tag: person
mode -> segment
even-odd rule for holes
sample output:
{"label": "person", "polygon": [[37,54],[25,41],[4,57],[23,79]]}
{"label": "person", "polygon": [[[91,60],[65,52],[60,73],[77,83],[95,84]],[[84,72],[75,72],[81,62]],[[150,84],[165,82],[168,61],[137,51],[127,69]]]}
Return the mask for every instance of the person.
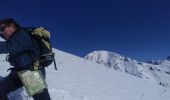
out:
{"label": "person", "polygon": [[[33,61],[33,57],[36,57],[37,55],[37,50],[36,50],[32,40],[28,32],[24,31],[20,26],[14,19],[10,18],[5,18],[1,20],[0,21],[0,36],[6,40],[7,41],[0,41],[0,54],[9,54],[7,58],[11,66],[13,66],[11,70],[10,71],[9,75],[4,78],[0,81],[0,100],[8,100],[8,96],[6,95],[10,94],[8,93],[14,91],[21,87],[23,87],[23,85],[20,79],[17,74],[17,71],[25,70],[25,69],[29,70],[30,65],[32,65]],[[47,88],[43,90],[43,92],[38,93],[34,95],[33,96],[34,100],[51,100],[49,93]],[[44,67],[40,67],[42,68],[40,69],[45,79],[45,69]]]}

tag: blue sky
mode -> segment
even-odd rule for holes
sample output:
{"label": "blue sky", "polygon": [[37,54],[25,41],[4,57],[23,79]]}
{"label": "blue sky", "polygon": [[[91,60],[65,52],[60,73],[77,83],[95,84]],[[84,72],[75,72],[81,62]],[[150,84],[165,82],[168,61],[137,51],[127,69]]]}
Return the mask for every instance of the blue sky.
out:
{"label": "blue sky", "polygon": [[170,1],[158,0],[26,0],[3,0],[0,4],[0,8],[1,12],[0,14],[0,18],[11,17],[15,19],[23,26],[43,26],[50,30],[52,34],[51,38],[53,47],[66,52],[82,57],[91,52],[95,50],[105,50],[118,53],[122,55],[127,56],[131,58],[139,60],[144,61],[151,59],[163,59],[170,55],[170,48],[169,44],[170,38]]}

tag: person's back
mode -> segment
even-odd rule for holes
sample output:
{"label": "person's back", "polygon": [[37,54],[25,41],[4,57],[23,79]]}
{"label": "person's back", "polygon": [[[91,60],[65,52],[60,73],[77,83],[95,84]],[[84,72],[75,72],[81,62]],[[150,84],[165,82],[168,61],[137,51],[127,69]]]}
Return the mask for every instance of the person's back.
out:
{"label": "person's back", "polygon": [[[29,70],[34,60],[38,55],[36,50],[28,33],[22,30],[20,30],[20,28],[19,24],[12,19],[10,18],[5,18],[7,19],[2,19],[0,22],[0,31],[1,37],[5,39],[7,41],[0,41],[0,54],[7,53],[9,53],[9,55],[7,58],[7,59],[12,67],[13,66],[12,70],[11,68],[11,73],[1,81],[0,82],[0,100],[8,100],[7,96],[9,92],[14,91],[19,88],[23,86],[23,85],[17,74],[18,71],[25,70]],[[47,89],[44,89],[42,93],[36,94],[33,96],[34,100],[51,100]],[[44,77],[45,77],[45,70],[43,66],[41,70],[41,71]]]}

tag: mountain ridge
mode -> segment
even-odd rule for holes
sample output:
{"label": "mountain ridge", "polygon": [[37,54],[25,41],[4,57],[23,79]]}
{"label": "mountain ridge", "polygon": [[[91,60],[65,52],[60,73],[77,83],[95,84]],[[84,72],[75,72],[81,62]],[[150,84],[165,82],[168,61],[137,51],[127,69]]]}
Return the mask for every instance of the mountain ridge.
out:
{"label": "mountain ridge", "polygon": [[109,68],[112,68],[116,70],[130,74],[134,76],[148,80],[158,84],[166,87],[170,87],[170,65],[170,61],[168,60],[169,56],[165,60],[161,60],[157,61],[151,60],[147,62],[141,62],[134,59],[132,59],[128,57],[123,56],[114,52],[102,51],[98,50],[100,51],[94,51],[88,54],[84,57],[87,60],[89,60],[105,66]]}

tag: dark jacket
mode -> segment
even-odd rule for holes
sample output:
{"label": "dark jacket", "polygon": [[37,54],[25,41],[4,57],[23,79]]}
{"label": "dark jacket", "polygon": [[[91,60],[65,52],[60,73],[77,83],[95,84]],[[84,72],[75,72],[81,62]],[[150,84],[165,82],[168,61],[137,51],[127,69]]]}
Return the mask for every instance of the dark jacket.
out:
{"label": "dark jacket", "polygon": [[23,68],[27,67],[32,64],[33,60],[37,55],[36,54],[36,50],[34,46],[30,36],[29,33],[23,30],[19,30],[15,32],[10,38],[5,41],[0,41],[0,54],[7,53],[5,54],[9,53],[9,57],[8,59],[10,64],[16,68],[21,69],[25,69]]}

